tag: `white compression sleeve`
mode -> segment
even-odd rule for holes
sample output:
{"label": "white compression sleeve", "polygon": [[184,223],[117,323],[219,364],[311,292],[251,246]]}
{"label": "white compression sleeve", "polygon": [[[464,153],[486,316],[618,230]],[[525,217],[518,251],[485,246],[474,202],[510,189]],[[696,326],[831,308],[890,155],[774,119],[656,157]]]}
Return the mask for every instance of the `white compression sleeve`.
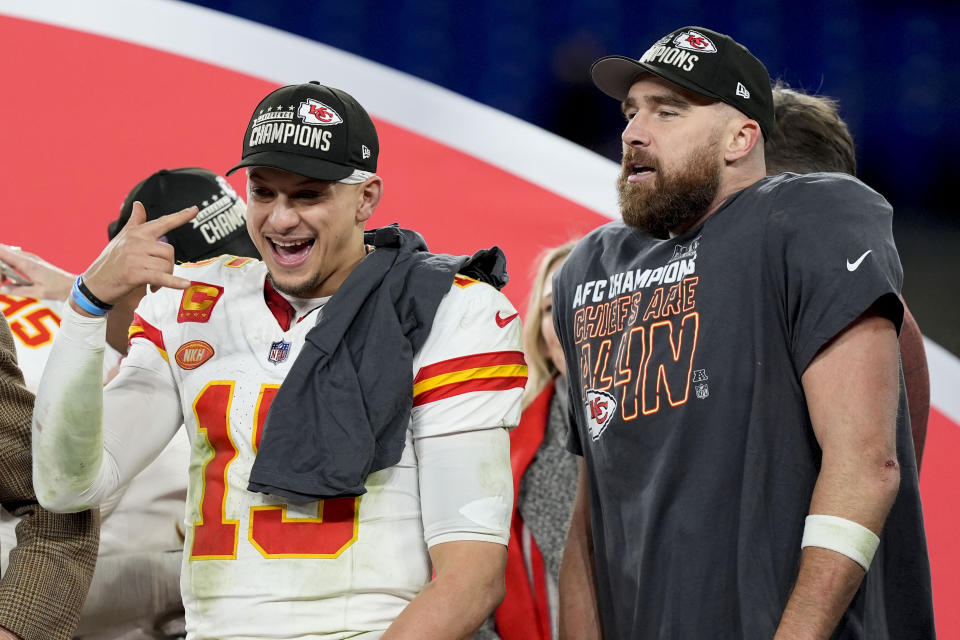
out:
{"label": "white compression sleeve", "polygon": [[105,391],[102,385],[102,363],[105,341],[105,319],[83,317],[67,306],[37,393],[33,422],[33,472],[35,489],[40,503],[54,511],[79,511],[99,504],[146,465],[163,447],[181,423],[178,395],[172,382],[155,371],[133,367],[121,367],[121,372]]}
{"label": "white compression sleeve", "polygon": [[32,434],[33,478],[38,501],[46,507],[58,511],[79,511],[95,504],[86,501],[90,488],[97,483],[102,457],[102,365],[105,341],[106,318],[85,318],[65,304],[60,330],[57,334],[38,389],[34,410]]}
{"label": "white compression sleeve", "polygon": [[513,485],[509,457],[509,435],[503,427],[437,436],[425,437],[415,440],[419,469],[422,517],[427,546],[457,540],[475,540],[507,544],[512,510]]}

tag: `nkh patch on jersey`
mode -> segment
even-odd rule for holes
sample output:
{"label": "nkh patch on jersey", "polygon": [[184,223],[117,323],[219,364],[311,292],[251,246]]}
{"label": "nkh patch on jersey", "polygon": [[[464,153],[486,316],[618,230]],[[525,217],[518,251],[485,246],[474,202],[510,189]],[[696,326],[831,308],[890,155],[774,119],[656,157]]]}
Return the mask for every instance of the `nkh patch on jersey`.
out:
{"label": "nkh patch on jersey", "polygon": [[195,369],[209,360],[215,353],[213,347],[205,341],[201,340],[192,340],[180,346],[175,355],[175,359],[178,365],[183,369],[190,370]]}

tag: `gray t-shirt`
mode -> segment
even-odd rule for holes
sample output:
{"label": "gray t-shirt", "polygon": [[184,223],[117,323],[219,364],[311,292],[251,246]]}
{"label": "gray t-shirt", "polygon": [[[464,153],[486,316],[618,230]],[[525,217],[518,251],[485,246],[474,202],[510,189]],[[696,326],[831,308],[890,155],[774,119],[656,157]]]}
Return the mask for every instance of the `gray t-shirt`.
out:
{"label": "gray t-shirt", "polygon": [[[568,367],[573,414],[570,450],[585,456],[589,476],[598,600],[606,639],[681,638],[772,638],[797,574],[803,528],[821,457],[805,404],[800,375],[823,346],[872,305],[900,326],[903,308],[897,296],[903,276],[891,232],[892,210],[883,198],[852,177],[837,174],[785,175],[762,180],[732,197],[703,224],[676,238],[662,241],[616,221],[597,229],[578,244],[555,280],[553,308]],[[833,638],[905,639],[934,637],[929,570],[913,449],[903,390],[896,434],[902,482],[871,568]]]}

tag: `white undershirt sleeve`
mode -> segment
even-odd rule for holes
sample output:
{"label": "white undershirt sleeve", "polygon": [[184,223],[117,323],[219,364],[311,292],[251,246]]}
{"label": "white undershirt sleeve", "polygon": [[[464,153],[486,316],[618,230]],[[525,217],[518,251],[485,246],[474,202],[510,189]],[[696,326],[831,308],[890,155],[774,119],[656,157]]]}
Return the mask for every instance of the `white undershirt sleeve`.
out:
{"label": "white undershirt sleeve", "polygon": [[487,429],[420,438],[414,441],[418,461],[422,516],[425,540],[428,547],[445,542],[467,540],[494,542],[504,545],[508,543],[513,494],[513,483],[509,460],[509,437],[506,428]]}
{"label": "white undershirt sleeve", "polygon": [[38,501],[53,511],[79,511],[98,505],[141,470],[160,452],[182,422],[178,394],[169,372],[124,364],[118,375],[104,390],[102,374],[106,319],[81,316],[65,304],[60,330],[57,334],[38,389],[33,421],[33,478]]}

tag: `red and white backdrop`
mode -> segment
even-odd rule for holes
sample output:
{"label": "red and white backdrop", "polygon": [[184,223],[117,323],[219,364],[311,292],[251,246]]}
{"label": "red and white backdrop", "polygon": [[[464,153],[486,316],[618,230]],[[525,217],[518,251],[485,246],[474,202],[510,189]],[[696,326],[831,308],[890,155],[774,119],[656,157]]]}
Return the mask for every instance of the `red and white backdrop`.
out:
{"label": "red and white backdrop", "polygon": [[[525,308],[532,268],[540,251],[580,235],[616,215],[614,163],[531,125],[429,83],[319,43],[224,14],[168,0],[5,0],[0,6],[0,150],[0,202],[3,206],[0,242],[22,246],[72,270],[80,271],[105,243],[107,223],[114,218],[129,187],[162,167],[201,166],[222,173],[239,159],[244,128],[254,104],[275,86],[315,79],[351,92],[370,112],[378,125],[382,152],[379,172],[385,180],[385,197],[372,222],[377,226],[395,221],[423,232],[432,250],[464,254],[496,243],[506,251],[513,280],[505,291],[519,309]],[[928,341],[933,402],[921,481],[940,637],[960,637],[960,610],[950,604],[960,601],[960,549],[953,532],[960,530],[960,484],[953,477],[960,451],[960,360]],[[239,192],[244,188],[242,175],[230,179]]]}

